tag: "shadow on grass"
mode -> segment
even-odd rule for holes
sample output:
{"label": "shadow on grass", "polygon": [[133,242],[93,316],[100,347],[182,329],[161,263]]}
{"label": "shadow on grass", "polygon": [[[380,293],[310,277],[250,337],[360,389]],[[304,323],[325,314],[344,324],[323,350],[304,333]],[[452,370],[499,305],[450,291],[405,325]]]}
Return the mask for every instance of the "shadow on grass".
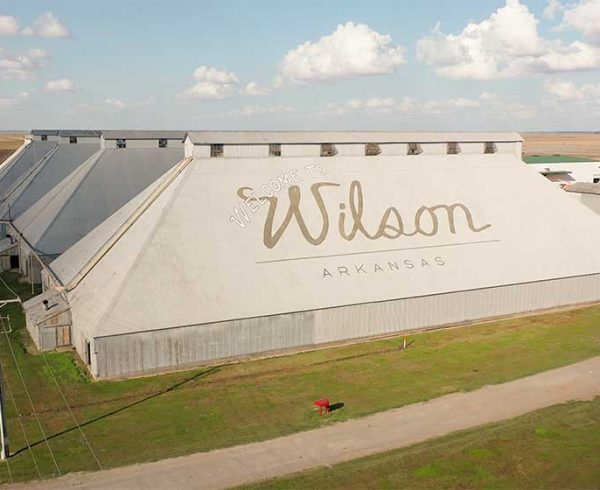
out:
{"label": "shadow on grass", "polygon": [[[179,382],[160,391],[152,394],[134,402],[87,421],[79,424],[79,427],[82,428],[122,412],[133,407],[140,405],[148,401],[175,390],[198,379],[209,375],[218,371],[219,367],[211,367]],[[25,447],[11,453],[11,456],[15,456],[39,445],[45,443],[46,439],[41,439],[30,444],[29,447]],[[48,441],[56,438],[76,430],[79,430],[76,425],[62,431],[51,435],[47,437]]]}
{"label": "shadow on grass", "polygon": [[342,402],[338,402],[330,405],[330,412],[332,412],[340,409],[344,407],[346,405]]}

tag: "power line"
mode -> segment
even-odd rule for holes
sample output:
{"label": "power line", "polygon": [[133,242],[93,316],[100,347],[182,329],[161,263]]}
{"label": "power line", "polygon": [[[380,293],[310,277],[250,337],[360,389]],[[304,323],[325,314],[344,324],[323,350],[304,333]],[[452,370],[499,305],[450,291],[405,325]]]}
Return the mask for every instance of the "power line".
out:
{"label": "power line", "polygon": [[20,298],[17,294],[6,282],[2,276],[1,274],[0,276],[0,280],[5,286],[15,297],[16,298],[20,300]]}
{"label": "power line", "polygon": [[39,417],[35,409],[31,396],[27,388],[26,383],[20,368],[15,354],[11,344],[9,335],[6,331],[4,324],[4,320],[0,316],[0,320],[2,324],[10,351],[20,378],[27,397],[31,406],[33,412],[37,421],[37,424],[48,449],[59,476],[62,475],[53,452],[51,448],[47,437],[45,432],[43,428]]}
{"label": "power line", "polygon": [[[42,480],[42,476],[30,443],[25,430],[18,408],[7,377],[5,376],[4,380],[16,414],[20,426],[23,433],[23,435],[34,465],[38,474],[40,480]],[[0,358],[0,368],[4,374],[5,371],[2,364],[1,357]],[[3,326],[4,329],[4,323]]]}
{"label": "power line", "polygon": [[75,416],[65,396],[59,385],[57,380],[43,352],[41,352],[42,357],[44,360],[54,382],[60,394],[77,427],[85,443],[89,449],[93,456],[100,470],[104,469],[101,464],[97,455],[89,442]]}

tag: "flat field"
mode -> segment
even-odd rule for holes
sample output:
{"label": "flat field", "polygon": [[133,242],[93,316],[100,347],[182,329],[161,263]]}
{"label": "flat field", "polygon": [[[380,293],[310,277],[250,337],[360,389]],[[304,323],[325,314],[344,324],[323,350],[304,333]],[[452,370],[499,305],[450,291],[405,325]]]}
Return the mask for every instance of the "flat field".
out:
{"label": "flat field", "polygon": [[23,135],[7,133],[0,133],[0,164],[3,162],[23,143],[24,139]]}
{"label": "flat field", "polygon": [[520,133],[524,140],[524,152],[525,156],[530,156],[539,155],[550,156],[557,155],[582,157],[594,160],[600,159],[600,132],[580,133],[574,133],[562,132],[560,133]]}

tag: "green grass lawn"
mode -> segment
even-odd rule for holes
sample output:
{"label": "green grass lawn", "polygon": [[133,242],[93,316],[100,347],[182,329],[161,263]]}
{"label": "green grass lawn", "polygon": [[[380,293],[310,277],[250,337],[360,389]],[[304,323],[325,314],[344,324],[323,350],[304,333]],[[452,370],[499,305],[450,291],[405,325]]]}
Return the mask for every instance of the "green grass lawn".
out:
{"label": "green grass lawn", "polygon": [[[10,315],[13,330],[9,337],[48,442],[62,473],[98,468],[52,379],[54,374],[83,430],[104,468],[154,460],[271,438],[440,396],[451,392],[472,390],[487,384],[498,383],[600,355],[600,306],[487,323],[409,336],[413,342],[407,350],[400,349],[402,338],[388,339],[283,357],[117,382],[91,382],[71,352],[34,354],[19,305],[8,305],[0,310],[3,316]],[[12,457],[9,463],[14,481],[37,478],[33,455],[43,477],[54,477],[57,473],[16,369],[3,333],[0,339],[0,358],[20,415],[15,414],[9,394],[5,393]],[[312,411],[312,402],[322,396],[346,406],[327,417],[320,417]],[[2,274],[24,299],[28,296],[29,286],[17,283],[17,275]],[[6,464],[0,464],[0,482],[11,481]],[[30,452],[21,429],[21,421],[32,448]]]}
{"label": "green grass lawn", "polygon": [[286,478],[265,482],[243,488],[264,490],[279,489],[340,489],[357,488],[396,489],[400,488],[425,490],[430,489],[483,488],[506,489],[591,489],[600,487],[600,397],[592,402],[574,403],[552,407],[503,422],[454,434],[407,448],[388,452],[302,473]]}

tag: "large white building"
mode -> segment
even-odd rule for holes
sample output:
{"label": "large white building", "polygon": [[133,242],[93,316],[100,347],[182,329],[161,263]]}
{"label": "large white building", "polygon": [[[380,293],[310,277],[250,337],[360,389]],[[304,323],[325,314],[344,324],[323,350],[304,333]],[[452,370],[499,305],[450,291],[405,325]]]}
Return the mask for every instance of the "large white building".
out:
{"label": "large white building", "polygon": [[25,304],[29,331],[40,348],[53,348],[61,338],[71,343],[97,379],[143,374],[250,355],[258,355],[422,328],[428,328],[600,300],[600,249],[596,244],[600,226],[598,217],[521,162],[521,138],[515,133],[196,132],[185,137],[186,157],[52,262],[44,273],[46,293]]}

